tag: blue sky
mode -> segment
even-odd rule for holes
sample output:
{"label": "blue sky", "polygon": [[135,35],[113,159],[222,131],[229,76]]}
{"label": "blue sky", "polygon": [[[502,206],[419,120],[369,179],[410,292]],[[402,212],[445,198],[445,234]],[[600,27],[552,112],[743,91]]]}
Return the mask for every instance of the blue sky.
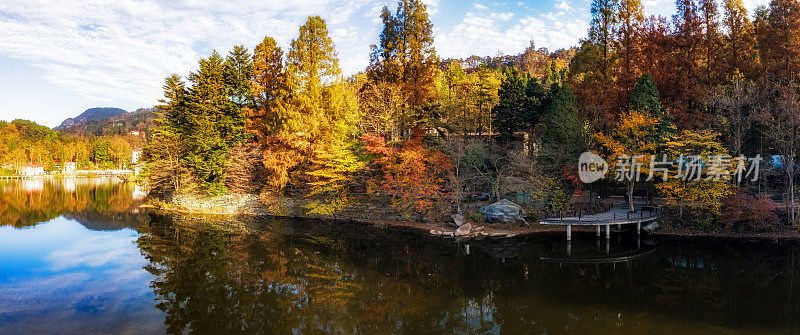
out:
{"label": "blue sky", "polygon": [[[194,68],[198,59],[206,56],[214,49],[225,53],[235,44],[244,44],[250,49],[267,35],[274,37],[285,49],[307,16],[320,15],[326,20],[339,55],[341,65],[346,75],[364,69],[368,61],[369,46],[376,43],[380,25],[378,13],[385,4],[394,9],[397,1],[377,0],[245,0],[217,1],[187,0],[0,0],[0,120],[29,119],[52,127],[90,107],[119,107],[130,111],[155,105],[161,96],[162,79],[171,73],[186,75]],[[532,40],[538,46],[553,50],[574,45],[584,36],[588,27],[590,0],[493,1],[489,0],[462,1],[426,0],[435,30],[435,45],[440,56],[446,58],[520,53]],[[674,4],[673,0],[643,0],[647,14],[672,15]],[[744,0],[749,10],[768,0]]]}

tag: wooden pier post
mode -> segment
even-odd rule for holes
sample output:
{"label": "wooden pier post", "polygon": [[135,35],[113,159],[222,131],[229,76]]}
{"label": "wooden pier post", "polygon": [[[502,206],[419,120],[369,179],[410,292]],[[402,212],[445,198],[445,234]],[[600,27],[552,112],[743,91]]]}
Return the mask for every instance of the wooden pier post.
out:
{"label": "wooden pier post", "polygon": [[599,224],[596,227],[596,237],[598,237],[598,239],[601,235],[601,228]]}
{"label": "wooden pier post", "polygon": [[606,233],[606,239],[609,239],[610,237],[610,225],[608,224],[605,225]]}
{"label": "wooden pier post", "polygon": [[640,235],[641,231],[641,222],[637,222],[637,235]]}
{"label": "wooden pier post", "polygon": [[571,224],[567,224],[566,237],[567,235],[567,241],[571,241]]}

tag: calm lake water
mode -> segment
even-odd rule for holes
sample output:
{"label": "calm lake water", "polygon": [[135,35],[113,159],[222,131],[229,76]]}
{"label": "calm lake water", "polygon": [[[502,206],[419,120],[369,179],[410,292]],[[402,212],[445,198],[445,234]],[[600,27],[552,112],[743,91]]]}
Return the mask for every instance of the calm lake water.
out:
{"label": "calm lake water", "polygon": [[136,209],[142,195],[133,185],[104,180],[0,182],[0,333],[119,334],[160,333],[326,333],[393,334],[572,333],[591,334],[648,333],[755,334],[800,332],[800,278],[793,273],[800,257],[796,243],[691,239],[638,239],[634,236],[613,236],[610,242],[578,233],[570,246],[558,235],[497,241],[486,240],[458,243],[399,228],[371,228],[350,224],[264,218],[235,220],[194,219],[145,213]]}

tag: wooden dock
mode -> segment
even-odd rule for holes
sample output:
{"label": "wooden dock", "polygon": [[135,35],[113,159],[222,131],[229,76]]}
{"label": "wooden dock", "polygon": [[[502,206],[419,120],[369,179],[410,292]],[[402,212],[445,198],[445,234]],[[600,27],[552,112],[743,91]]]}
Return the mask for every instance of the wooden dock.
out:
{"label": "wooden dock", "polygon": [[636,225],[636,230],[637,234],[641,233],[642,224],[654,221],[659,218],[658,208],[653,208],[637,207],[636,212],[630,213],[627,208],[613,208],[608,211],[601,213],[589,215],[581,215],[569,217],[549,218],[540,220],[539,223],[545,225],[561,225],[566,226],[566,234],[567,240],[571,240],[571,235],[572,226],[596,226],[596,236],[600,238],[602,228],[605,227],[606,238],[610,238],[612,226],[616,226],[620,231],[623,225]]}

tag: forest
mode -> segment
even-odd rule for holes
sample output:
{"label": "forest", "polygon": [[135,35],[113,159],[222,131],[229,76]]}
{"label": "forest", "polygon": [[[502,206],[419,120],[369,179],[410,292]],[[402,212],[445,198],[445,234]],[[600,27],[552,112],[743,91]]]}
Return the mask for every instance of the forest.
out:
{"label": "forest", "polygon": [[10,122],[0,121],[0,176],[14,175],[23,167],[28,164],[40,165],[48,172],[59,172],[58,164],[62,162],[75,162],[77,168],[82,170],[127,168],[131,166],[132,150],[143,147],[146,140],[143,136],[132,136],[127,132],[119,131],[102,134],[85,133],[71,130],[63,130],[57,131],[28,120],[18,119]]}
{"label": "forest", "polygon": [[[285,50],[269,35],[251,50],[239,45],[225,55],[213,51],[189,76],[170,75],[165,81],[157,125],[146,152],[148,185],[152,194],[166,199],[179,194],[256,193],[264,203],[276,203],[285,198],[311,199],[306,208],[311,213],[336,213],[364,195],[387,202],[392,208],[418,218],[434,218],[460,211],[477,194],[520,201],[531,217],[557,216],[610,196],[641,197],[646,202],[662,201],[680,223],[702,229],[764,230],[798,223],[795,201],[796,162],[800,127],[800,1],[775,0],[749,14],[741,0],[677,0],[673,17],[646,16],[640,0],[593,0],[589,32],[575,48],[553,51],[531,45],[520,55],[441,60],[434,47],[433,28],[425,5],[419,0],[400,0],[396,9],[384,8],[381,13],[382,30],[371,50],[369,67],[346,77],[339,66],[335,47],[322,17],[310,16]],[[700,168],[721,157],[728,171],[739,157],[764,157],[760,177],[751,179],[700,171],[698,181],[680,180],[680,163],[647,180],[619,181],[612,176],[625,159],[634,160],[647,176],[646,162],[668,158],[673,160],[692,155],[699,157]],[[577,174],[578,157],[587,150],[598,154],[613,164],[607,177],[593,184],[580,183]]]}
{"label": "forest", "polygon": [[[76,121],[69,119],[70,123],[52,129],[28,120],[17,119],[10,122],[0,121],[0,176],[13,175],[28,164],[40,165],[49,173],[59,173],[58,165],[62,162],[75,162],[78,169],[85,170],[130,168],[134,165],[132,161],[132,151],[143,148],[147,141],[148,129],[153,128],[155,109],[140,109],[130,113],[120,110],[124,114],[115,117]],[[94,108],[100,110],[104,108]]]}

